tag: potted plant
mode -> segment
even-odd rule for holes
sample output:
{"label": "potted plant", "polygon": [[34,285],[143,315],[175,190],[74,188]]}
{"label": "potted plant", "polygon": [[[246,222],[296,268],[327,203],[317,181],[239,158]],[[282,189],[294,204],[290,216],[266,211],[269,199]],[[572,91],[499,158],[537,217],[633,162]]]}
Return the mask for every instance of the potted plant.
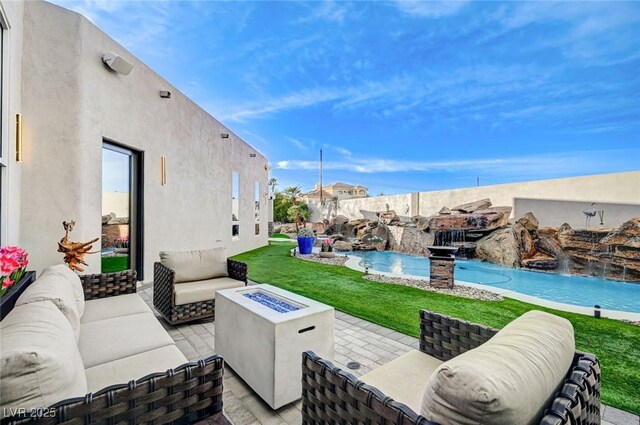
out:
{"label": "potted plant", "polygon": [[335,254],[333,244],[334,240],[329,238],[324,240],[323,240],[320,251],[319,256],[323,258],[331,258],[335,257]]}
{"label": "potted plant", "polygon": [[11,287],[22,279],[25,273],[26,266],[28,265],[28,255],[22,248],[10,246],[0,247],[0,297],[4,296]]}
{"label": "potted plant", "polygon": [[313,231],[309,228],[304,227],[298,232],[297,241],[298,241],[299,253],[302,255],[306,255],[311,254],[315,238]]}

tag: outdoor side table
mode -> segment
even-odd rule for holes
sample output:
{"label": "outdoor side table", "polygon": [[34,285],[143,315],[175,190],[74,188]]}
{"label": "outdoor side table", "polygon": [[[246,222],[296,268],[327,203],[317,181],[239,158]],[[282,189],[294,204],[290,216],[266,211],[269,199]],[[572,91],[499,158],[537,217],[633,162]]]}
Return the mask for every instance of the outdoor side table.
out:
{"label": "outdoor side table", "polygon": [[276,409],[301,398],[301,366],[302,352],[311,350],[322,357],[332,360],[334,355],[334,308],[267,284],[217,291],[216,298],[215,349],[231,367],[271,408]]}

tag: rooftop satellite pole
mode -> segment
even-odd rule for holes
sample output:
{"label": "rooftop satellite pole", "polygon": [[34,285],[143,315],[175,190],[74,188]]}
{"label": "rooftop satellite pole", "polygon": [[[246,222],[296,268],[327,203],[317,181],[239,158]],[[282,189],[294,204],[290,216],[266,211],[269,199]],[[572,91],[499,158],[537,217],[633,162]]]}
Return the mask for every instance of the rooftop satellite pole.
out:
{"label": "rooftop satellite pole", "polygon": [[320,150],[320,184],[319,188],[320,192],[320,205],[323,205],[323,180],[322,182],[323,172],[322,168],[323,164],[323,156],[322,147]]}

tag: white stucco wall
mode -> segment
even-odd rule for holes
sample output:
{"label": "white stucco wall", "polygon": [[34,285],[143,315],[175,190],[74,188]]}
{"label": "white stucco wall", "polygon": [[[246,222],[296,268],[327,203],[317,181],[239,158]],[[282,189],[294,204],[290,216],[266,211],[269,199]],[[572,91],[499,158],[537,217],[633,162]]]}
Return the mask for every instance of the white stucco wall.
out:
{"label": "white stucco wall", "polygon": [[0,6],[0,12],[6,21],[7,28],[3,31],[2,102],[1,108],[2,132],[0,136],[2,140],[2,159],[4,166],[0,168],[2,187],[0,198],[0,245],[20,245],[20,193],[22,164],[16,162],[16,129],[15,124],[16,114],[22,112],[21,89],[22,46],[23,30],[23,13],[24,3],[15,1],[1,1]]}
{"label": "white stucco wall", "polygon": [[[350,218],[362,218],[359,210],[384,210],[386,204],[400,215],[413,215],[418,214],[426,216],[435,214],[444,206],[450,207],[484,198],[490,198],[494,206],[510,206],[514,208],[512,217],[519,217],[528,211],[532,211],[544,226],[558,226],[566,222],[575,227],[584,226],[585,220],[582,211],[590,209],[590,203],[595,202],[599,204],[596,208],[605,210],[605,225],[617,226],[629,218],[640,216],[640,171],[628,172],[497,185],[448,190],[366,198],[340,201],[338,212]],[[404,214],[409,205],[410,214]],[[592,225],[597,222],[594,218]]]}
{"label": "white stucco wall", "polygon": [[[106,139],[144,152],[144,278],[151,281],[153,264],[161,250],[182,250],[226,246],[231,255],[267,244],[267,220],[263,219],[260,236],[254,236],[254,189],[256,179],[266,188],[267,180],[267,159],[242,140],[82,16],[44,2],[25,3],[25,35],[23,69],[23,108],[29,131],[23,167],[21,241],[29,251],[37,269],[61,261],[61,255],[56,252],[56,243],[63,235],[62,220],[75,219],[77,224],[72,237],[78,241],[101,236],[101,168],[102,140]],[[231,189],[232,171],[240,172],[240,239],[231,241]],[[113,73],[101,61],[102,54],[113,51],[133,64],[134,68],[127,77]],[[167,185],[160,185],[160,157],[167,157]],[[100,255],[88,256],[89,272],[100,272]],[[159,90],[172,91],[171,99],[159,98]],[[229,139],[221,139],[220,133],[229,133]]]}

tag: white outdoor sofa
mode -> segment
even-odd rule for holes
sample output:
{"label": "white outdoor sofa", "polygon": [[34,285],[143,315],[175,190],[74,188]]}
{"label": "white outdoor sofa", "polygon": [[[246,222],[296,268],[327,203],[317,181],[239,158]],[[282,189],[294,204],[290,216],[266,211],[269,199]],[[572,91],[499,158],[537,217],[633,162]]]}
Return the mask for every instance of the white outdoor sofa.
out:
{"label": "white outdoor sofa", "polygon": [[62,264],[45,269],[38,279],[19,297],[14,308],[0,324],[1,336],[0,402],[4,424],[39,423],[149,423],[190,423],[222,411],[222,387],[223,359],[216,355],[190,364],[147,305],[136,293],[136,277],[133,271],[105,274],[78,276]]}

